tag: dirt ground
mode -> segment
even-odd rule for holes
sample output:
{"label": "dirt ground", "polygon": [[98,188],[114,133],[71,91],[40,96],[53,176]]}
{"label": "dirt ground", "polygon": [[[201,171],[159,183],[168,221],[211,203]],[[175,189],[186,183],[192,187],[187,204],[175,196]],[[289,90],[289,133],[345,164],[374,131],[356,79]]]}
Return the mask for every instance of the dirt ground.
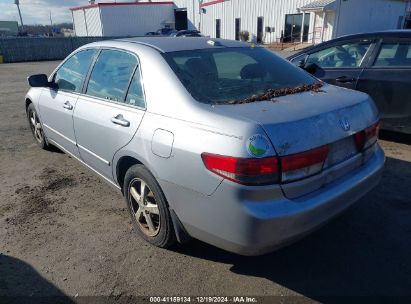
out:
{"label": "dirt ground", "polygon": [[59,295],[78,296],[113,295],[119,298],[129,295],[204,295],[303,296],[299,300],[329,302],[332,296],[411,296],[411,145],[386,141],[380,141],[387,155],[386,168],[380,185],[337,219],[298,243],[263,257],[247,258],[228,253],[197,241],[168,250],[150,246],[135,235],[121,195],[72,158],[58,151],[49,152],[40,150],[36,145],[27,125],[23,101],[27,89],[26,76],[35,73],[49,73],[58,62],[0,64],[0,165],[0,296],[44,296]]}

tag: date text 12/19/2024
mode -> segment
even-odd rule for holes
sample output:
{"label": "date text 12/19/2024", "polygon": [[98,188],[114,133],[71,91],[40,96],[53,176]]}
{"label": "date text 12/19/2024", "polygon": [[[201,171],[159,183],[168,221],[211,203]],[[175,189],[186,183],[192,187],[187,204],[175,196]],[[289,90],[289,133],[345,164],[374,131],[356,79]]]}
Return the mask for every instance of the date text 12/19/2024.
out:
{"label": "date text 12/19/2024", "polygon": [[258,303],[258,298],[245,296],[246,297],[240,296],[227,297],[223,296],[222,297],[216,296],[204,296],[188,297],[184,296],[180,297],[176,296],[170,297],[150,297],[149,300],[150,303]]}

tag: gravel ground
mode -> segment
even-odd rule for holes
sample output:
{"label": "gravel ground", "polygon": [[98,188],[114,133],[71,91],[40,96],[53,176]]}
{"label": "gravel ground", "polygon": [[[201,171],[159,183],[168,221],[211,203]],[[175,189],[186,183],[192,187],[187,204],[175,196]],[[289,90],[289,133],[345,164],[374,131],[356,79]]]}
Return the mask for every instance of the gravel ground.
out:
{"label": "gravel ground", "polygon": [[233,255],[197,241],[168,250],[153,247],[136,237],[121,196],[75,160],[58,151],[49,152],[40,150],[36,145],[29,130],[24,111],[23,98],[28,88],[25,79],[27,75],[34,73],[49,73],[58,62],[0,64],[0,134],[2,143],[0,150],[0,296],[50,296],[54,295],[83,296],[101,296],[114,295],[116,299],[130,295],[226,295],[281,296],[298,295],[302,302],[320,301],[327,302],[330,296],[411,296],[411,145],[381,141],[387,156],[386,168],[380,185],[337,219],[298,243],[266,256],[253,258]]}

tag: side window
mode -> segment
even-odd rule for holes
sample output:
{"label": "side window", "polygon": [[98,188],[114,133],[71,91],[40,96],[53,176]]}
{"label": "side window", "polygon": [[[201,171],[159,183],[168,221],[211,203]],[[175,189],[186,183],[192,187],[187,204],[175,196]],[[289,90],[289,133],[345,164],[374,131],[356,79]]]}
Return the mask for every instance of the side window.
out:
{"label": "side window", "polygon": [[404,66],[411,66],[411,42],[401,43],[383,43],[380,50],[375,62],[374,61],[374,66],[381,67]]}
{"label": "side window", "polygon": [[357,42],[355,43],[350,43],[342,45],[335,46],[313,53],[308,56],[306,63],[314,63],[323,68],[352,68],[359,67],[364,59],[365,55],[371,44],[371,42]]}
{"label": "side window", "polygon": [[103,50],[100,54],[97,60],[90,77],[86,93],[89,95],[98,97],[118,102],[124,102],[131,77],[137,64],[137,60],[135,56],[125,52],[112,50]]}
{"label": "side window", "polygon": [[85,50],[77,53],[68,59],[59,69],[54,76],[54,81],[57,85],[59,90],[67,91],[72,92],[80,92],[91,62],[95,53],[95,50]]}
{"label": "side window", "polygon": [[127,104],[140,107],[143,108],[145,107],[145,100],[144,93],[141,81],[140,68],[139,70],[139,66],[136,70],[130,85],[129,90],[127,94],[126,101]]}

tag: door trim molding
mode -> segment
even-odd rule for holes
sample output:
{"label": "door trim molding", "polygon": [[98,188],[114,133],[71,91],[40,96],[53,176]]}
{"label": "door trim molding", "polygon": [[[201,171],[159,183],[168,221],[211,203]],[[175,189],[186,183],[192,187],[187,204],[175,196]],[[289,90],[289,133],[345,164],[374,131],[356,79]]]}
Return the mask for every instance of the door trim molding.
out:
{"label": "door trim molding", "polygon": [[110,162],[99,156],[93,152],[82,146],[78,144],[77,145],[77,146],[89,154],[93,156],[102,162],[109,166],[110,166]]}
{"label": "door trim molding", "polygon": [[49,126],[47,124],[43,123],[43,127],[44,126],[51,131],[55,133],[66,140],[72,144],[76,146],[76,142],[66,136]]}

